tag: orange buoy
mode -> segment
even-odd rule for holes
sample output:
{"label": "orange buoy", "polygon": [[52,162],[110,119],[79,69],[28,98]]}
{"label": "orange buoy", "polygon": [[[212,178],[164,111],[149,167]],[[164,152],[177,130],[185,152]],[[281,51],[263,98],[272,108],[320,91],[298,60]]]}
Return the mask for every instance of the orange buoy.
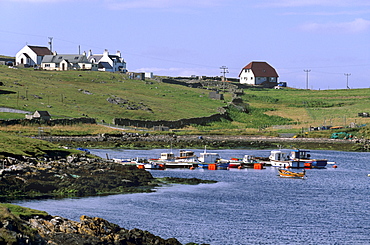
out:
{"label": "orange buoy", "polygon": [[238,169],[242,169],[243,167],[242,166],[238,166]]}
{"label": "orange buoy", "polygon": [[333,165],[333,168],[337,168],[337,165]]}
{"label": "orange buoy", "polygon": [[194,170],[196,168],[192,166],[191,168],[190,166],[190,170]]}

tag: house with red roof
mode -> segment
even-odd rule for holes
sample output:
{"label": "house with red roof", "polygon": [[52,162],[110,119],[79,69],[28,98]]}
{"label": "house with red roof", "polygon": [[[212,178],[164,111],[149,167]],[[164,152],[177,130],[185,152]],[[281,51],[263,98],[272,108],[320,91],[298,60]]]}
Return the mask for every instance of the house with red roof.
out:
{"label": "house with red roof", "polygon": [[21,49],[16,55],[16,65],[21,65],[36,66],[41,65],[42,60],[45,55],[52,55],[52,52],[47,47],[35,46],[26,45],[26,46]]}
{"label": "house with red roof", "polygon": [[268,87],[273,87],[277,85],[278,83],[278,77],[279,77],[275,69],[270,65],[267,62],[253,61],[249,63],[249,64],[242,68],[241,72],[239,73],[240,83],[244,84],[257,85],[264,85]]}

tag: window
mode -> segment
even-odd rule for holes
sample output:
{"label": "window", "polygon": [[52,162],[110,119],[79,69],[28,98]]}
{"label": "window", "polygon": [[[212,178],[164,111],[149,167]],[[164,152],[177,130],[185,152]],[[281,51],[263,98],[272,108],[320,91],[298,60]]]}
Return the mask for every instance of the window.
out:
{"label": "window", "polygon": [[62,55],[61,57],[60,55],[58,59],[62,59]]}
{"label": "window", "polygon": [[80,58],[78,57],[73,58],[76,60],[77,60]]}

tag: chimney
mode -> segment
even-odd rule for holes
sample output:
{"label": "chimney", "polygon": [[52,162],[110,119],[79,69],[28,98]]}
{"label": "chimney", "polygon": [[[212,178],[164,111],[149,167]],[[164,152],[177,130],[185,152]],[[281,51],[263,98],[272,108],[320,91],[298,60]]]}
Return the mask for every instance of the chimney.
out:
{"label": "chimney", "polygon": [[106,49],[105,48],[103,55],[104,56],[108,56],[109,54],[108,50]]}
{"label": "chimney", "polygon": [[57,56],[57,52],[55,50],[53,53],[54,56]]}
{"label": "chimney", "polygon": [[121,52],[118,50],[116,54],[117,56],[121,58]]}
{"label": "chimney", "polygon": [[88,57],[92,56],[92,50],[90,49],[88,53]]}

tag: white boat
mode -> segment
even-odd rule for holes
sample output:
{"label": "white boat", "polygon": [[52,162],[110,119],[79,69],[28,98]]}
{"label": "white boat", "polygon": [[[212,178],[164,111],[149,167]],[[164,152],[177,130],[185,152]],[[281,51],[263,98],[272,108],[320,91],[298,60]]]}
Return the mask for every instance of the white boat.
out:
{"label": "white boat", "polygon": [[164,169],[165,167],[165,165],[158,162],[148,160],[147,158],[143,158],[137,157],[133,159],[132,158],[131,163],[132,163],[136,165],[139,169]]}
{"label": "white boat", "polygon": [[161,154],[160,158],[155,160],[156,163],[160,163],[164,164],[166,168],[188,168],[197,167],[199,162],[197,157],[194,153],[193,151],[185,150],[180,150],[179,155],[180,156],[175,156],[172,152],[166,153],[161,153]]}
{"label": "white boat", "polygon": [[218,153],[214,153],[208,152],[207,151],[205,146],[205,149],[203,153],[200,153],[200,157],[198,158],[199,162],[198,167],[201,168],[208,169],[208,164],[215,164],[218,162],[223,165],[223,166],[227,164],[228,166],[228,163],[224,161],[220,161],[221,159],[220,155]]}
{"label": "white boat", "polygon": [[298,160],[292,160],[289,155],[289,152],[287,152],[280,150],[272,150],[269,157],[271,166],[275,167],[286,168],[304,168],[304,162],[302,162]]}

